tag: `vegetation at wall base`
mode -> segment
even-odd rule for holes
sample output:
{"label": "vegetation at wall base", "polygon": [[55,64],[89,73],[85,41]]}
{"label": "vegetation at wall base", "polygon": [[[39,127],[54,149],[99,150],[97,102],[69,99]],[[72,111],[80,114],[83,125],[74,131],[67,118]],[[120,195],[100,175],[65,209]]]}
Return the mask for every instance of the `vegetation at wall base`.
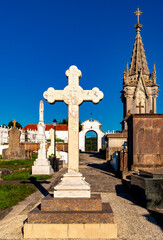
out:
{"label": "vegetation at wall base", "polygon": [[26,198],[29,195],[36,191],[36,189],[32,188],[32,187],[25,184],[16,185],[10,184],[6,184],[4,185],[0,185],[0,209],[4,209],[9,208],[15,205],[19,202]]}

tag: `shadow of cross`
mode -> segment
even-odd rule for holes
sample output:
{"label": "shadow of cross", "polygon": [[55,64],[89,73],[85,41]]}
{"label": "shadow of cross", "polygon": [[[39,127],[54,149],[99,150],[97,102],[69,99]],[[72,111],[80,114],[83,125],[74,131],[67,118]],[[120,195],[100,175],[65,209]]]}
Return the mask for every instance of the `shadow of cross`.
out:
{"label": "shadow of cross", "polygon": [[78,172],[79,172],[79,107],[84,101],[89,102],[87,101],[91,101],[96,104],[104,97],[103,92],[102,92],[97,88],[96,87],[91,90],[83,90],[79,85],[79,79],[82,75],[80,70],[75,66],[73,65],[66,71],[66,75],[68,78],[68,85],[63,89],[65,90],[56,90],[52,87],[48,88],[48,90],[44,92],[43,96],[50,104],[54,104],[57,101],[64,101],[68,106],[68,171],[71,170]]}

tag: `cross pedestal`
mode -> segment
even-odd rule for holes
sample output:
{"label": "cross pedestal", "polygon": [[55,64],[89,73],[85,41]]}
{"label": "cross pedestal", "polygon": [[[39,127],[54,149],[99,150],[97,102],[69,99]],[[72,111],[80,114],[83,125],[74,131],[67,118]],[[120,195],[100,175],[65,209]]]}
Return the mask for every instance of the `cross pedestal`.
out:
{"label": "cross pedestal", "polygon": [[79,85],[79,79],[82,75],[80,70],[76,66],[72,66],[66,71],[66,75],[68,78],[68,85],[62,90],[56,90],[51,87],[46,91],[44,92],[43,96],[49,103],[53,104],[57,101],[64,101],[68,106],[68,172],[63,176],[62,180],[54,189],[54,197],[71,197],[69,198],[78,197],[90,197],[90,186],[85,180],[82,175],[79,171],[79,106],[85,101],[90,101],[96,104],[103,98],[103,93],[96,87],[91,90],[83,90]]}

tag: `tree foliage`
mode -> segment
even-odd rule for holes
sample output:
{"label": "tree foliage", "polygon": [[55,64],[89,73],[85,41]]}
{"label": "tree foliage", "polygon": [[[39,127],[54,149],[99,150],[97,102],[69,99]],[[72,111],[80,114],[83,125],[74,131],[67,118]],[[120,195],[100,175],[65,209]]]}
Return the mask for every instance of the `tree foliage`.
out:
{"label": "tree foliage", "polygon": [[[63,120],[58,122],[58,124],[67,124],[68,127],[68,118],[64,119],[63,117]],[[79,131],[81,131],[82,130],[81,121],[79,121]]]}
{"label": "tree foliage", "polygon": [[[16,126],[19,130],[21,128],[22,130],[22,125],[20,123],[16,122]],[[9,129],[10,128],[13,127],[13,122],[11,120],[8,124]]]}

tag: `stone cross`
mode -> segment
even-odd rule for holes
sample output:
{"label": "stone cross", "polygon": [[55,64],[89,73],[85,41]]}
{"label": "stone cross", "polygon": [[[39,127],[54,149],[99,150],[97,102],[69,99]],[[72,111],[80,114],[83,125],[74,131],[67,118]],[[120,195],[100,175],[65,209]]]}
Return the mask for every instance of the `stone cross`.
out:
{"label": "stone cross", "polygon": [[13,122],[13,127],[16,128],[16,123],[17,121],[15,119],[11,122]]}
{"label": "stone cross", "polygon": [[82,75],[80,70],[75,66],[71,66],[66,72],[66,76],[68,77],[68,85],[63,89],[65,90],[56,90],[52,87],[48,88],[48,90],[44,92],[43,96],[48,102],[52,104],[56,102],[57,101],[64,101],[68,106],[68,171],[72,170],[78,172],[79,170],[79,106],[85,101],[91,101],[96,104],[103,98],[103,93],[97,88],[96,87],[91,90],[83,90],[79,85],[79,79]]}
{"label": "stone cross", "polygon": [[139,105],[135,107],[139,108],[139,114],[141,114],[141,108],[143,108],[145,107],[141,105],[141,102],[139,102]]}

